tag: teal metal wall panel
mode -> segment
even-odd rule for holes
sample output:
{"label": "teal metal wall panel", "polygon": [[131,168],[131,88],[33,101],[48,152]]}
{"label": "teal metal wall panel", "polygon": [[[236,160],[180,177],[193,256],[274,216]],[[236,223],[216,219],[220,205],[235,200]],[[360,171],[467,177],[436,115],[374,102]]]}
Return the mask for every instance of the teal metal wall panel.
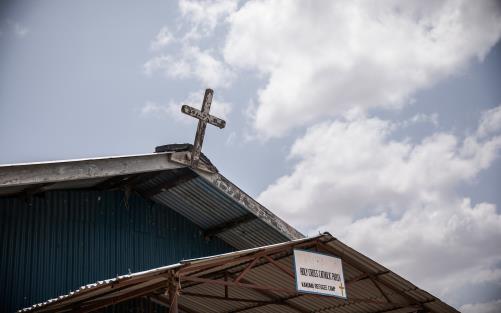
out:
{"label": "teal metal wall panel", "polygon": [[122,191],[109,191],[67,190],[46,192],[43,197],[34,197],[31,203],[18,198],[0,198],[0,312],[8,312],[64,294],[83,285],[130,272],[136,272],[174,263],[180,260],[229,252],[234,249],[218,239],[205,240],[201,229],[184,217],[172,210],[135,195],[126,199]]}

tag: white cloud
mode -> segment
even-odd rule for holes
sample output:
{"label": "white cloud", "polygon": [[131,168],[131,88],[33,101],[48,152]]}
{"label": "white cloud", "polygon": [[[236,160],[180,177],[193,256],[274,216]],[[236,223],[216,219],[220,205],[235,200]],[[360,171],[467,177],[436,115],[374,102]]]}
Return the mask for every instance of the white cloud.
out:
{"label": "white cloud", "polygon": [[[501,36],[501,11],[495,1],[442,0],[431,2],[390,0],[376,3],[345,1],[326,2],[282,1],[248,1],[239,9],[235,1],[198,1],[180,0],[179,7],[182,18],[176,28],[176,40],[167,39],[165,45],[175,49],[152,58],[143,66],[147,75],[159,72],[176,79],[195,79],[210,87],[229,87],[241,69],[249,69],[264,79],[264,84],[244,110],[251,119],[255,132],[248,138],[266,138],[284,135],[292,128],[324,121],[309,128],[304,136],[295,141],[289,157],[297,163],[290,174],[280,178],[259,196],[260,200],[294,225],[309,233],[329,229],[337,236],[439,296],[449,296],[462,286],[492,283],[501,284],[501,249],[495,245],[501,241],[501,217],[492,203],[473,203],[468,197],[457,193],[457,187],[472,183],[498,157],[501,146],[501,107],[483,113],[476,132],[463,138],[447,132],[436,133],[415,143],[408,139],[395,140],[395,132],[419,123],[438,127],[438,114],[417,114],[405,120],[396,122],[367,117],[373,109],[398,109],[411,102],[415,93],[462,70],[473,60],[481,61]],[[183,101],[170,101],[167,105],[145,104],[144,114],[173,117],[188,122],[194,120],[179,113],[181,103],[200,108],[203,91],[199,90]],[[214,105],[212,114],[225,118],[233,106],[224,102]],[[221,46],[218,27],[227,23],[230,28]],[[230,133],[225,144],[232,144],[236,136]]]}
{"label": "white cloud", "polygon": [[501,129],[501,106],[499,106],[482,113],[481,123],[478,129],[478,135],[482,137],[497,132]]}
{"label": "white cloud", "polygon": [[[271,208],[286,220],[309,233],[328,230],[349,244],[407,277],[412,281],[438,295],[450,297],[456,289],[466,284],[501,283],[501,245],[501,216],[496,211],[495,205],[488,203],[472,204],[470,199],[457,194],[456,187],[472,182],[482,170],[486,170],[498,158],[501,147],[501,135],[490,132],[490,136],[481,137],[476,134],[463,138],[447,133],[436,133],[417,143],[392,140],[391,135],[398,128],[398,124],[376,118],[368,118],[356,114],[343,119],[316,125],[308,129],[305,135],[294,142],[289,158],[298,160],[291,174],[280,178],[259,195],[258,200]],[[485,112],[478,128],[485,129],[490,123],[489,114]],[[498,108],[488,112],[497,112]]]}
{"label": "white cloud", "polygon": [[464,313],[497,313],[501,312],[501,299],[489,302],[473,304],[469,304],[461,306],[460,311]]}
{"label": "white cloud", "polygon": [[231,0],[208,1],[179,0],[179,8],[182,16],[191,23],[191,30],[187,34],[189,39],[198,39],[210,35],[214,30],[218,24],[225,20],[227,16],[236,10],[237,5],[237,1]]}
{"label": "white cloud", "polygon": [[[195,92],[190,93],[187,98],[179,102],[171,100],[166,104],[159,104],[152,101],[148,101],[141,107],[141,115],[159,118],[166,118],[170,119],[173,118],[178,121],[189,123],[193,121],[194,119],[182,113],[181,108],[182,105],[188,105],[200,110],[204,93],[203,89]],[[212,115],[223,119],[227,119],[232,110],[232,104],[219,98],[215,95],[212,102],[210,113]]]}
{"label": "white cloud", "polygon": [[351,244],[368,254],[375,257],[388,267],[392,268],[412,281],[439,296],[448,298],[453,297],[457,288],[468,285],[478,285],[488,282],[501,283],[501,270],[498,266],[501,261],[501,249],[498,244],[501,240],[501,216],[496,213],[495,204],[482,203],[472,206],[469,199],[461,199],[452,198],[433,201],[423,201],[417,198],[416,205],[408,207],[401,218],[394,220],[384,213],[356,220],[343,230],[341,236]]}
{"label": "white cloud", "polygon": [[165,47],[173,41],[175,40],[174,36],[172,34],[168,28],[169,27],[163,26],[160,30],[150,45],[152,50],[157,50]]}
{"label": "white cloud", "polygon": [[195,78],[208,87],[214,88],[219,87],[228,87],[234,78],[234,73],[222,62],[216,58],[210,50],[202,50],[195,46],[184,46],[177,55],[165,54],[155,57],[147,61],[143,66],[145,73],[150,75],[156,72],[162,72],[172,78],[184,79],[189,78]]}
{"label": "white cloud", "polygon": [[217,88],[222,87],[229,87],[235,77],[235,73],[222,59],[220,50],[213,47],[207,49],[201,48],[201,39],[212,36],[217,26],[225,22],[229,14],[236,10],[237,2],[228,0],[216,1],[205,1],[179,0],[179,10],[182,18],[176,26],[176,37],[167,26],[162,27],[150,46],[151,50],[159,50],[174,43],[169,52],[165,52],[150,59],[142,66],[145,74],[150,75],[156,72],[161,72],[171,78],[180,79],[196,79],[203,84],[203,87]]}
{"label": "white cloud", "polygon": [[267,83],[258,93],[258,106],[253,124],[257,131],[267,136],[279,136],[285,134],[290,128],[303,125],[325,116],[335,116],[355,107],[365,110],[372,108],[399,108],[407,103],[415,92],[455,73],[473,59],[482,59],[499,38],[501,33],[501,11],[497,1],[436,1],[432,2],[391,0],[374,2],[346,1],[316,2],[288,1],[249,1],[229,17],[230,28],[224,47],[225,60],[230,64],[241,68],[254,69],[267,77]]}
{"label": "white cloud", "polygon": [[429,115],[421,113],[417,113],[419,114],[416,114],[410,118],[397,123],[400,127],[408,127],[412,125],[426,123],[432,124],[433,126],[437,127],[439,123],[438,122],[438,114],[436,113]]}
{"label": "white cloud", "polygon": [[[388,138],[395,127],[393,123],[375,118],[357,118],[353,120],[337,121],[319,124],[307,130],[306,135],[295,141],[289,157],[299,159],[292,174],[281,178],[260,196],[261,200],[269,203],[271,207],[282,208],[289,218],[304,229],[324,222],[323,215],[317,215],[318,219],[307,219],[312,225],[304,224],[303,213],[311,206],[328,213],[333,203],[340,204],[335,213],[349,216],[364,213],[368,210],[391,209],[395,214],[415,202],[416,197],[431,200],[437,199],[443,194],[449,194],[458,183],[469,181],[490,164],[495,157],[501,143],[501,136],[482,141],[475,137],[468,137],[461,141],[453,135],[445,133],[437,133],[424,139],[418,144],[401,141],[393,141]],[[369,182],[371,187],[359,190]],[[291,212],[298,212],[299,216],[295,217]],[[353,197],[354,192],[363,196]]]}
{"label": "white cloud", "polygon": [[180,113],[180,106],[170,101],[167,105],[162,105],[152,101],[147,101],[141,108],[141,115],[157,117],[157,118],[172,117],[179,118]]}

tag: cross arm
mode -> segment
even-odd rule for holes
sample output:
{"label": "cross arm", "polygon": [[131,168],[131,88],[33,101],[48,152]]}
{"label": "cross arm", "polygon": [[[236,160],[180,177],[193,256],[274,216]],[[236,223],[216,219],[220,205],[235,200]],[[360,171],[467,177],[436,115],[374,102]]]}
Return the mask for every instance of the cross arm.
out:
{"label": "cross arm", "polygon": [[223,119],[218,118],[211,115],[209,115],[208,118],[208,123],[209,123],[221,129],[225,127],[226,123]]}
{"label": "cross arm", "polygon": [[182,112],[186,114],[213,125],[222,129],[223,128],[225,127],[226,123],[224,120],[208,114],[204,113],[201,111],[197,109],[187,105],[183,105],[181,109]]}

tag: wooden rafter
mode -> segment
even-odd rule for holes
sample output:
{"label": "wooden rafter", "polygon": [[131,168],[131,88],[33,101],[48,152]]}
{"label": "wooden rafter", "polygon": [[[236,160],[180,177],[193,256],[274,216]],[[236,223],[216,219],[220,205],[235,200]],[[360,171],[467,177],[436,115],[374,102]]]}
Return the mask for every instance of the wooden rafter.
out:
{"label": "wooden rafter", "polygon": [[170,189],[185,183],[199,176],[194,172],[190,170],[185,169],[181,169],[176,171],[180,174],[176,176],[161,184],[141,193],[142,196],[149,198],[166,191]]}
{"label": "wooden rafter", "polygon": [[291,293],[295,293],[297,291],[294,289],[282,288],[270,286],[266,286],[248,283],[219,280],[215,280],[202,278],[198,277],[192,277],[186,276],[188,277],[181,277],[181,281],[191,281],[210,284],[225,286],[230,286],[246,288],[255,289],[267,290],[271,291]]}
{"label": "wooden rafter", "polygon": [[[205,275],[200,273],[202,273],[223,264],[228,265],[229,263],[236,262],[237,264],[231,266],[227,266],[223,269],[207,274],[214,278],[220,278],[224,277],[224,272],[229,272],[233,269],[240,267],[253,260],[256,254],[239,257],[238,259],[225,259],[212,262],[208,264],[188,266],[180,270],[181,276],[185,276],[188,275],[192,276]],[[283,253],[287,251],[292,251],[293,248],[302,248],[306,249],[310,248],[316,244],[315,242],[305,242],[301,243],[292,243],[289,245],[285,245],[281,247],[272,249],[268,249],[266,253],[269,256],[273,256],[276,254]],[[281,259],[289,257],[292,253],[291,252],[285,254],[282,256],[274,259],[277,261]],[[253,267],[257,268],[261,266],[266,265],[266,262],[261,264],[257,264]],[[263,250],[259,250],[254,253],[258,253]]]}
{"label": "wooden rafter", "polygon": [[219,300],[228,301],[254,303],[262,303],[271,304],[275,301],[265,300],[250,299],[244,298],[240,298],[221,296],[203,294],[188,292],[183,291],[181,294],[183,296],[195,297]]}
{"label": "wooden rafter", "polygon": [[161,289],[166,287],[165,282],[161,282],[153,285],[144,287],[140,289],[131,291],[124,294],[116,297],[112,297],[101,300],[97,300],[89,303],[83,303],[76,309],[72,309],[72,311],[83,313],[91,312],[106,307],[110,305],[117,304],[128,300],[146,295],[151,293],[156,290]]}
{"label": "wooden rafter", "polygon": [[[372,275],[372,278],[386,287],[404,298],[408,301],[410,305],[421,305],[422,303],[411,296],[404,291],[398,289],[389,284],[382,280],[380,280],[378,276],[374,276],[350,258],[346,256],[341,256],[343,260],[356,269],[361,272],[366,274],[370,276]],[[318,244],[320,248],[327,252],[332,253],[335,255],[338,253],[331,248],[331,247],[319,241]]]}
{"label": "wooden rafter", "polygon": [[392,303],[391,299],[389,298],[379,285],[374,276],[372,275],[369,276],[369,277],[371,281],[375,286],[381,294],[386,300],[388,303]]}
{"label": "wooden rafter", "polygon": [[[318,312],[343,310],[345,306],[361,303],[375,304],[381,312],[390,312],[397,309],[408,310],[428,310],[426,305],[429,301],[417,302],[409,292],[414,289],[401,290],[381,277],[392,272],[387,270],[377,271],[368,267],[354,257],[344,255],[342,250],[325,243],[320,239],[273,246],[227,255],[213,259],[209,258],[184,262],[175,266],[146,273],[136,277],[132,276],[118,279],[112,285],[106,284],[105,290],[93,289],[90,293],[75,294],[67,303],[63,302],[46,308],[49,310],[74,310],[88,312],[135,298],[144,297],[156,302],[162,301],[164,306],[168,307],[170,312],[178,312],[174,309],[179,307],[179,312],[190,313],[199,313],[190,308],[199,308],[194,304],[201,299],[213,300],[217,304],[226,301],[227,306],[238,302],[244,305],[228,306],[235,309],[231,312],[258,311],[263,307],[272,305],[287,306],[287,311],[301,313],[314,312],[308,305],[308,299],[319,298],[325,299],[327,296],[299,293],[293,286],[295,275],[288,259],[285,263],[283,258],[290,258],[295,247],[310,249],[316,246],[319,250],[342,258],[345,264],[359,272],[344,282],[351,290],[352,284],[365,280],[370,280],[379,293],[369,298],[364,295],[357,295],[354,291],[348,299],[334,299],[322,307]],[[269,271],[276,272],[282,283],[275,285],[262,280]],[[208,285],[224,286],[224,293],[212,293]],[[253,291],[242,294],[240,288],[252,289]],[[255,269],[262,266],[267,266],[264,273]],[[176,302],[180,296],[180,302],[190,306],[184,307]],[[198,285],[203,288],[190,289]],[[306,297],[303,301],[299,301],[301,297]],[[181,300],[185,297],[186,303]]]}
{"label": "wooden rafter", "polygon": [[264,256],[264,257],[269,263],[277,268],[286,274],[293,278],[295,278],[295,274],[288,268],[284,266],[276,261],[271,257],[267,255]]}
{"label": "wooden rafter", "polygon": [[213,227],[204,231],[204,237],[208,239],[235,228],[241,225],[257,219],[258,218],[254,215],[249,213],[249,214],[244,215],[231,220]]}
{"label": "wooden rafter", "polygon": [[[161,295],[152,295],[148,297],[149,300],[154,303],[169,308],[169,300],[163,296]],[[180,304],[178,304],[178,308],[183,312],[188,313],[202,313],[192,309]]]}
{"label": "wooden rafter", "polygon": [[264,256],[264,253],[258,253],[255,257],[247,266],[234,280],[235,283],[238,283],[252,268],[260,258]]}

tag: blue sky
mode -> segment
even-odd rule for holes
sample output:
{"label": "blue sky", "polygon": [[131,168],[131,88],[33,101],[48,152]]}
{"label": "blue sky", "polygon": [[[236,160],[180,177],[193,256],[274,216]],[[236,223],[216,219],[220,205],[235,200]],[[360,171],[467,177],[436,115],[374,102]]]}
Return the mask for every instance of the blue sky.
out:
{"label": "blue sky", "polygon": [[0,164],[153,152],[158,144],[192,142],[197,123],[179,112],[182,103],[199,107],[206,87],[216,90],[211,112],[228,120],[225,130],[209,127],[203,149],[222,173],[291,224],[310,235],[325,230],[386,265],[465,312],[499,312],[501,305],[501,194],[500,155],[501,143],[501,9],[497,1],[428,1],[336,2],[254,1],[241,2],[151,1],[146,3],[117,1],[3,1],[0,19]]}

